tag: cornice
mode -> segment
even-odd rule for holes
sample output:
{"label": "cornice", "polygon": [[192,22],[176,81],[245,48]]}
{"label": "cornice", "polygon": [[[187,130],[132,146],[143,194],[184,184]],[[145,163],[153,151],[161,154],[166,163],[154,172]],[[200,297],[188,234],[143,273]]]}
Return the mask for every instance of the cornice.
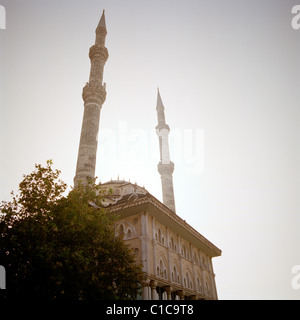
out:
{"label": "cornice", "polygon": [[[196,230],[192,227],[184,220],[163,204],[160,201],[150,194],[147,195],[139,199],[139,198],[132,202],[124,203],[125,202],[118,204],[112,205],[106,208],[109,212],[115,212],[120,211],[144,204],[148,204],[147,208],[147,212],[151,215],[151,205],[155,208],[164,215],[158,215],[158,220],[162,220],[164,221],[169,219],[169,223],[171,221],[181,229],[186,231],[185,237],[192,238],[187,236],[188,234],[202,243],[202,246],[205,246],[208,250],[209,255],[212,257],[220,256],[222,251],[218,248],[203,236]],[[189,238],[188,241],[192,241]],[[154,216],[154,211],[152,213]]]}

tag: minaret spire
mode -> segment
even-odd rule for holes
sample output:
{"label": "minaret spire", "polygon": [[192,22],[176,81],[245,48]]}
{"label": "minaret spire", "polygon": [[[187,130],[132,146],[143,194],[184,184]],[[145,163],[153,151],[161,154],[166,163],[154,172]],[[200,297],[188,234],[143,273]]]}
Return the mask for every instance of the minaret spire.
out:
{"label": "minaret spire", "polygon": [[98,25],[98,29],[100,27],[103,27],[105,30],[106,28],[105,13],[105,10],[104,9],[100,20]]}
{"label": "minaret spire", "polygon": [[105,39],[107,34],[104,9],[102,15],[96,30],[96,35],[95,44],[90,48],[89,55],[91,61],[91,65],[89,81],[83,89],[82,95],[84,103],[84,112],[81,133],[76,170],[74,181],[75,188],[80,183],[86,185],[89,180],[95,178],[96,152],[97,154],[98,134],[101,108],[106,98],[106,85],[103,81],[103,77],[104,65],[108,58],[108,51],[105,45]]}
{"label": "minaret spire", "polygon": [[156,127],[156,132],[159,138],[160,156],[160,161],[158,165],[158,170],[161,176],[162,186],[163,203],[175,212],[175,202],[173,184],[173,179],[174,163],[170,161],[169,140],[169,134],[170,130],[169,126],[165,123],[165,110],[158,88],[157,99],[157,104],[156,108],[157,112],[158,124]]}

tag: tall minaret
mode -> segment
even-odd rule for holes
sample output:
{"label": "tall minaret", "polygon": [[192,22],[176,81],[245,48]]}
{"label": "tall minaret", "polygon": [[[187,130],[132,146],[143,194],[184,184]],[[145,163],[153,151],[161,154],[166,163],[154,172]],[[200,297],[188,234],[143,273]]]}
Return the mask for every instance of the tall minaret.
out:
{"label": "tall minaret", "polygon": [[96,156],[97,150],[100,113],[103,104],[106,98],[106,85],[103,81],[103,72],[105,63],[108,58],[108,51],[105,45],[105,39],[107,34],[104,9],[101,18],[96,30],[96,35],[95,44],[90,48],[89,55],[91,61],[91,65],[89,81],[83,89],[82,95],[84,102],[84,111],[79,148],[74,186],[77,187],[79,182],[86,185],[89,179],[94,179],[95,175]]}
{"label": "tall minaret", "polygon": [[169,142],[169,135],[170,129],[168,125],[166,124],[165,120],[164,105],[163,105],[159,90],[158,89],[157,100],[157,108],[156,106],[158,120],[158,124],[156,127],[156,132],[159,138],[160,156],[160,161],[158,165],[158,170],[161,176],[162,187],[163,203],[168,207],[175,212],[175,203],[173,185],[173,179],[172,175],[174,170],[174,163],[170,161]]}

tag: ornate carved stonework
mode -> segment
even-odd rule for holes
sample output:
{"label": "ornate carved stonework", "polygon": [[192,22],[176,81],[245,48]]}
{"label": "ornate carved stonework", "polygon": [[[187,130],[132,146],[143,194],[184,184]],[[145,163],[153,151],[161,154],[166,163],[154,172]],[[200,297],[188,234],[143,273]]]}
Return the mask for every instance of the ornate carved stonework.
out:
{"label": "ornate carved stonework", "polygon": [[107,61],[108,57],[109,56],[108,51],[106,47],[102,47],[96,44],[92,46],[89,51],[89,56],[91,60],[96,59],[94,58],[99,58],[105,63]]}
{"label": "ornate carved stonework", "polygon": [[164,174],[173,174],[174,170],[174,164],[175,163],[171,162],[168,164],[162,164],[161,161],[158,165],[158,170],[161,175]]}
{"label": "ornate carved stonework", "polygon": [[99,85],[95,85],[91,86],[88,82],[84,88],[83,87],[82,97],[84,101],[85,104],[91,103],[95,103],[102,106],[102,105],[105,101],[106,97],[106,92],[104,86]]}

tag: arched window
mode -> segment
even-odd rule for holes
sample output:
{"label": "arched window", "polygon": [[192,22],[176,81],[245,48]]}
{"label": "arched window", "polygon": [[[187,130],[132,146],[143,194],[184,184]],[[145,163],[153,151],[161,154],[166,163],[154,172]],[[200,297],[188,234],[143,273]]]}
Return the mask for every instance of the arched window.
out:
{"label": "arched window", "polygon": [[162,241],[162,238],[161,231],[159,228],[158,233],[158,240],[161,244]]}
{"label": "arched window", "polygon": [[124,240],[129,240],[134,238],[137,237],[137,233],[134,227],[127,221],[122,221],[116,225],[116,236]]}
{"label": "arched window", "polygon": [[180,278],[177,271],[176,267],[174,265],[174,268],[172,272],[172,282],[180,284]]}
{"label": "arched window", "polygon": [[189,275],[186,271],[186,275],[187,285],[185,286],[189,287],[189,283],[190,283],[189,279]]}
{"label": "arched window", "polygon": [[164,245],[165,241],[163,233],[160,228],[156,231],[156,239],[160,244]]}
{"label": "arched window", "polygon": [[199,277],[197,277],[197,290],[200,292],[202,292],[202,287]]}
{"label": "arched window", "polygon": [[183,245],[182,248],[182,254],[186,259],[186,256],[187,254],[185,245]]}
{"label": "arched window", "polygon": [[170,247],[173,251],[175,249],[174,244],[174,240],[172,236],[170,243]]}
{"label": "arched window", "polygon": [[162,259],[161,258],[159,265],[157,267],[157,276],[161,277],[162,278],[167,279],[167,271],[165,267],[165,265]]}
{"label": "arched window", "polygon": [[194,259],[196,264],[198,265],[198,258],[196,253],[195,255],[195,259]]}
{"label": "arched window", "polygon": [[163,274],[164,268],[162,260],[160,260],[160,275],[162,278]]}
{"label": "arched window", "polygon": [[132,233],[130,229],[127,231],[126,239],[131,239],[132,237]]}
{"label": "arched window", "polygon": [[172,277],[172,281],[174,282],[178,282],[178,277],[177,273],[178,275],[176,267],[174,266],[172,275],[173,273],[174,275],[174,280]]}
{"label": "arched window", "polygon": [[206,279],[205,284],[206,293],[209,297],[211,294],[210,285],[209,284],[207,280]]}
{"label": "arched window", "polygon": [[185,278],[186,282],[184,282],[184,284],[187,288],[192,289],[193,289],[193,285],[194,287],[192,277],[188,270],[186,270]]}
{"label": "arched window", "polygon": [[119,230],[118,234],[121,239],[123,239],[125,234],[124,229],[124,227],[122,223],[119,228]]}

